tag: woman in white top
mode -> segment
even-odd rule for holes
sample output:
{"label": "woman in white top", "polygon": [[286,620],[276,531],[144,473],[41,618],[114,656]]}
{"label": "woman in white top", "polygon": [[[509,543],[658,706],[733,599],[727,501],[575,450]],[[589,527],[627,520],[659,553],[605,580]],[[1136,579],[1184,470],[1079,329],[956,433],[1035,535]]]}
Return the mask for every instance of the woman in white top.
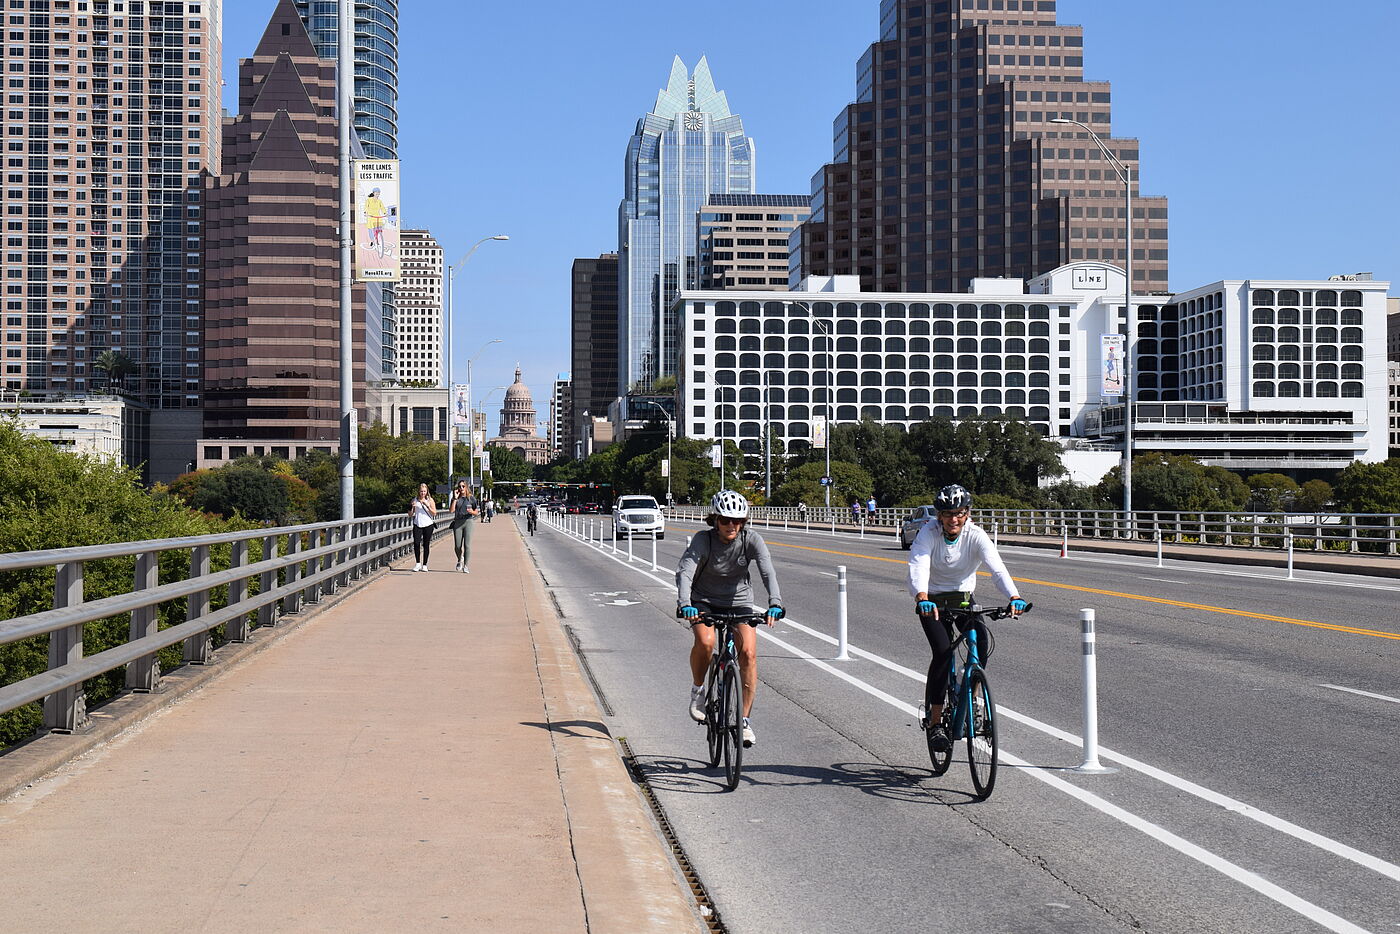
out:
{"label": "woman in white top", "polygon": [[437,507],[426,482],[419,485],[418,495],[411,504],[408,514],[411,518],[415,559],[414,571],[428,571],[429,550],[437,512]]}
{"label": "woman in white top", "polygon": [[997,587],[1008,599],[1013,615],[1019,615],[1026,607],[991,538],[969,519],[972,495],[960,485],[950,485],[941,490],[935,500],[938,521],[926,523],[913,541],[908,565],[910,591],[916,601],[916,612],[933,654],[926,680],[923,725],[933,724],[930,741],[937,752],[950,749],[950,738],[940,724],[945,697],[953,636],[951,619],[940,619],[939,610],[960,607],[972,603],[978,569],[985,565]]}

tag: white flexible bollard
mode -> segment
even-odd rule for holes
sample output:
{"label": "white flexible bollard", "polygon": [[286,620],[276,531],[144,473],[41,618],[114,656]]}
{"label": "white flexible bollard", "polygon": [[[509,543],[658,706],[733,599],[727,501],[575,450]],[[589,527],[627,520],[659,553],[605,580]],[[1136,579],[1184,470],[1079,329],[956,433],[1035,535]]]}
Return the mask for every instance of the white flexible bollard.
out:
{"label": "white flexible bollard", "polygon": [[659,568],[657,562],[657,540],[656,533],[653,533],[651,544],[652,545],[651,568],[652,572],[658,572]]}
{"label": "white flexible bollard", "polygon": [[1291,531],[1286,532],[1287,556],[1287,580],[1294,580],[1294,543]]}
{"label": "white flexible bollard", "polygon": [[1068,554],[1068,537],[1067,524],[1062,524],[1062,545],[1060,555],[1061,558],[1067,558]]}
{"label": "white flexible bollard", "polygon": [[634,559],[634,546],[633,548],[634,535],[630,530],[627,539],[628,546],[627,549],[627,559],[630,564]]}
{"label": "white flexible bollard", "polygon": [[614,523],[612,533],[612,553],[615,555],[619,553],[619,550],[617,542],[617,538],[618,534],[615,520]]}
{"label": "white flexible bollard", "polygon": [[1163,538],[1160,528],[1156,532],[1157,558],[1156,567],[1161,568],[1163,567]]}
{"label": "white flexible bollard", "polygon": [[993,521],[994,544],[999,546],[999,521]]}
{"label": "white flexible bollard", "polygon": [[1084,695],[1083,700],[1083,762],[1074,770],[1082,773],[1101,774],[1116,771],[1100,764],[1098,757],[1096,663],[1095,609],[1085,608],[1080,611],[1081,627],[1081,644],[1083,663]]}
{"label": "white flexible bollard", "polygon": [[838,653],[834,660],[849,660],[848,643],[847,581],[847,568],[843,566],[837,566],[838,605],[837,610],[838,638]]}

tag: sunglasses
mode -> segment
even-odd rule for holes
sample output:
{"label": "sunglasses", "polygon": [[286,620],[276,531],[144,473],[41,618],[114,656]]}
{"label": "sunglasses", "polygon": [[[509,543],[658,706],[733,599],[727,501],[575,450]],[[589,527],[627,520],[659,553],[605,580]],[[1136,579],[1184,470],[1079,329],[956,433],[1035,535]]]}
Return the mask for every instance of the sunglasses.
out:
{"label": "sunglasses", "polygon": [[740,518],[718,517],[716,519],[717,524],[730,525],[741,525],[745,520]]}

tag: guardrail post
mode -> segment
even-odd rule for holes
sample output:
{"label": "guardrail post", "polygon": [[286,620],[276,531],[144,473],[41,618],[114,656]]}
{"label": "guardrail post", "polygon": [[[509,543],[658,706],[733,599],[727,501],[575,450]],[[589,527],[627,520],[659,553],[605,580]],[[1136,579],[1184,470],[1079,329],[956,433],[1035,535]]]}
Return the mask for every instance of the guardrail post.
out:
{"label": "guardrail post", "polygon": [[[282,615],[288,615],[296,612],[300,609],[301,592],[293,590],[282,599]],[[294,560],[285,565],[284,585],[289,586],[298,582],[301,578],[301,563]],[[301,550],[301,533],[288,533],[287,542],[286,557],[293,560]]]}
{"label": "guardrail post", "polygon": [[[137,693],[148,693],[158,691],[161,673],[158,657],[155,653],[142,657],[126,665],[125,687]],[[144,552],[136,556],[133,592],[152,589],[159,585],[159,552]],[[154,635],[158,630],[158,605],[150,605],[131,611],[129,627],[129,642]]]}
{"label": "guardrail post", "polygon": [[[206,665],[212,660],[212,636],[207,630],[189,637],[184,641],[183,660],[186,664]],[[209,546],[201,545],[192,548],[189,570],[189,579],[197,579],[205,577],[210,573],[210,557]],[[208,615],[210,607],[210,590],[204,589],[188,595],[186,621],[195,621]]]}
{"label": "guardrail post", "polygon": [[[43,699],[43,726],[52,732],[71,733],[81,729],[88,721],[83,688],[81,684],[58,690]],[[49,633],[48,660],[49,670],[80,662],[83,657],[83,626],[78,624]],[[54,610],[80,605],[84,602],[83,582],[84,578],[82,561],[73,561],[57,566],[53,605]]]}
{"label": "guardrail post", "polygon": [[1083,727],[1083,761],[1075,770],[1082,773],[1099,774],[1116,771],[1100,764],[1098,756],[1096,665],[1095,609],[1085,608],[1080,610],[1084,686]]}
{"label": "guardrail post", "polygon": [[[276,624],[277,607],[275,602],[265,602],[258,608],[258,627],[270,627]],[[271,561],[277,558],[279,535],[269,535],[262,538],[262,561]],[[259,581],[260,593],[266,594],[277,588],[278,575],[275,569],[262,571]]]}
{"label": "guardrail post", "polygon": [[[227,621],[225,628],[226,639],[230,642],[246,642],[249,637],[249,622],[247,612]],[[240,605],[247,599],[249,588],[248,577],[241,577],[229,584],[227,606],[232,607]],[[239,540],[231,543],[230,568],[242,567],[247,563],[248,549],[248,540]]]}
{"label": "guardrail post", "polygon": [[[321,582],[317,581],[307,587],[304,596],[303,604],[320,603],[323,594]],[[307,578],[313,578],[322,567],[322,559],[313,558],[306,562],[305,574]],[[308,533],[308,550],[316,550],[323,542],[321,530],[316,530]]]}
{"label": "guardrail post", "polygon": [[838,650],[835,660],[849,660],[848,643],[847,581],[847,566],[837,566],[838,605],[837,610],[838,640],[837,644]]}

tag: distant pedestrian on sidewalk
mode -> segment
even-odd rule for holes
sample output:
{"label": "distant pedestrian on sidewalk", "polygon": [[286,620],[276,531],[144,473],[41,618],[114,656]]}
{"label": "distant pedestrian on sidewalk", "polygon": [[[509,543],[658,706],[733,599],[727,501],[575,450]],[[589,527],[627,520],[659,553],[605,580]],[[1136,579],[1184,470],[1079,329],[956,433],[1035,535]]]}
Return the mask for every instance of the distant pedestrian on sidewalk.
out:
{"label": "distant pedestrian on sidewalk", "polygon": [[456,570],[469,574],[468,568],[472,531],[480,509],[477,500],[471,496],[466,480],[459,480],[456,488],[450,500],[448,509],[452,514],[451,526],[453,534],[454,549],[457,557]]}
{"label": "distant pedestrian on sidewalk", "polygon": [[877,510],[877,500],[873,495],[868,499],[867,506],[869,517],[873,520],[874,517]]}
{"label": "distant pedestrian on sidewalk", "polygon": [[861,504],[858,500],[852,500],[851,507],[852,519],[853,523],[859,525],[861,522],[863,510]]}
{"label": "distant pedestrian on sidewalk", "polygon": [[414,571],[428,571],[429,550],[437,512],[437,506],[426,483],[420,483],[418,495],[412,503],[408,513],[411,518],[415,559]]}

